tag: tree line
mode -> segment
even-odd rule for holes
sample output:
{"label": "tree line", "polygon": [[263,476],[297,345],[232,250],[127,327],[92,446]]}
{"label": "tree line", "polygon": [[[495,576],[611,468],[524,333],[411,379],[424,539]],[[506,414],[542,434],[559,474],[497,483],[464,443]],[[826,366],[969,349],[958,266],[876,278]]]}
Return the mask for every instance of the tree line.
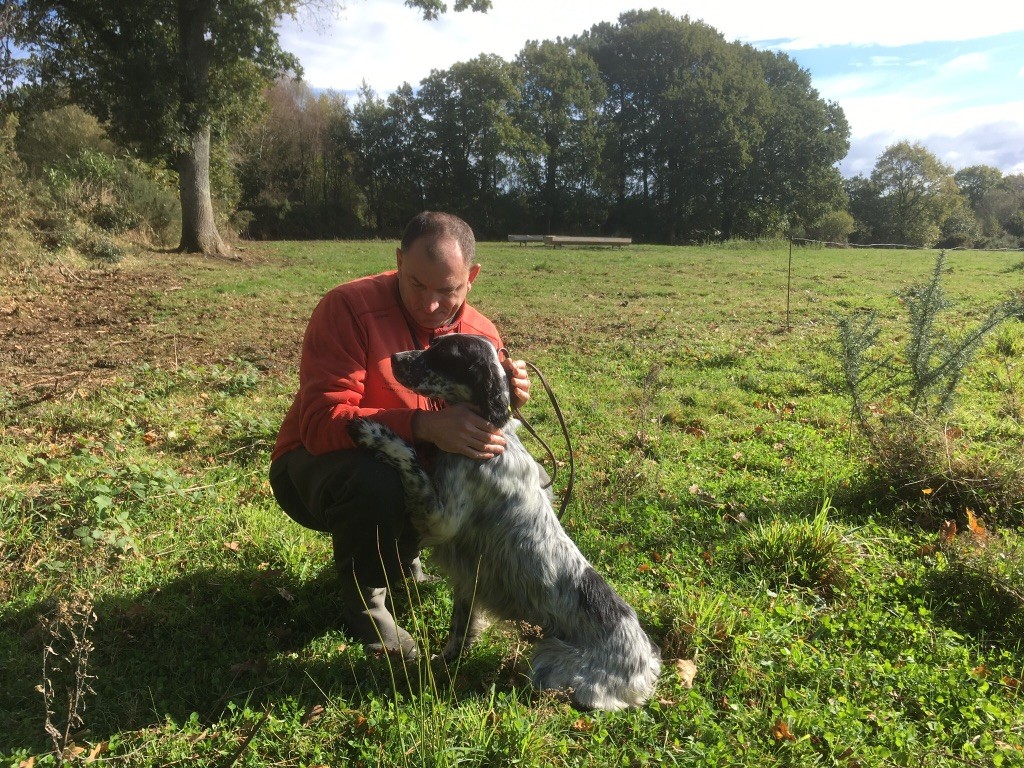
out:
{"label": "tree line", "polygon": [[[849,128],[839,106],[819,98],[806,71],[785,55],[728,42],[711,26],[661,11],[632,11],[570,39],[528,42],[511,62],[488,54],[433,72],[415,87],[407,83],[383,98],[365,85],[353,103],[336,94],[316,94],[299,82],[283,79],[269,90],[269,116],[240,137],[237,146],[248,164],[238,175],[254,217],[250,230],[256,236],[293,236],[309,232],[343,236],[360,227],[380,236],[392,236],[413,213],[424,208],[450,209],[467,217],[484,237],[503,237],[507,233],[623,233],[640,240],[671,243],[764,236],[811,224],[845,204],[842,180],[836,167],[848,149]],[[281,151],[260,154],[269,141],[277,142]]]}
{"label": "tree line", "polygon": [[[503,238],[507,233],[627,234],[639,241],[670,243],[787,236],[918,245],[1019,246],[1024,236],[1024,180],[983,165],[954,172],[922,147],[903,142],[886,149],[869,176],[843,180],[837,166],[849,149],[849,127],[840,105],[820,98],[807,72],[788,56],[725,40],[712,26],[662,11],[631,11],[570,38],[528,42],[512,61],[488,54],[454,65],[381,97],[365,84],[355,98],[313,90],[298,78],[299,63],[279,48],[273,23],[296,6],[295,2],[182,0],[177,7],[154,0],[126,4],[108,0],[2,0],[4,15],[35,54],[16,85],[9,46],[0,63],[5,112],[19,119],[11,150],[29,175],[67,184],[68,175],[102,167],[110,185],[120,171],[103,162],[69,162],[80,152],[99,152],[153,168],[147,183],[177,185],[182,250],[221,251],[218,225],[254,238],[394,237],[413,214],[426,208],[454,211],[469,220],[481,238]],[[97,129],[52,129],[70,119],[66,103],[81,105],[97,122]],[[437,0],[414,0],[427,18],[445,10]],[[145,212],[111,217],[108,205],[98,218],[123,222],[148,216]],[[84,137],[102,134],[103,145],[78,146]],[[485,11],[487,0],[455,5]]]}

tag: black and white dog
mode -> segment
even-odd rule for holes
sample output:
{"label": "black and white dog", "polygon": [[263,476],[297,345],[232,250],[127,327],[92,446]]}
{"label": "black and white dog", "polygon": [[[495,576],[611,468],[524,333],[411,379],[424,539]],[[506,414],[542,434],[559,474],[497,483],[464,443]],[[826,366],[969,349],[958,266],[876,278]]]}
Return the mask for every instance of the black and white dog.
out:
{"label": "black and white dog", "polygon": [[586,708],[612,710],[641,705],[652,696],[661,667],[660,652],[641,627],[634,610],[596,572],[562,528],[552,508],[550,492],[543,487],[542,470],[517,437],[518,422],[511,418],[507,378],[494,347],[483,337],[456,333],[438,338],[427,350],[402,352],[391,356],[395,378],[403,385],[423,395],[443,399],[449,404],[472,402],[491,423],[502,428],[507,447],[498,457],[483,461],[443,452],[428,477],[410,446],[385,427],[371,420],[355,419],[348,428],[354,440],[400,471],[410,517],[454,591],[455,607],[444,656],[451,660],[470,647],[486,626],[485,615],[528,623],[543,629],[531,662],[534,686],[567,692],[576,704]]}

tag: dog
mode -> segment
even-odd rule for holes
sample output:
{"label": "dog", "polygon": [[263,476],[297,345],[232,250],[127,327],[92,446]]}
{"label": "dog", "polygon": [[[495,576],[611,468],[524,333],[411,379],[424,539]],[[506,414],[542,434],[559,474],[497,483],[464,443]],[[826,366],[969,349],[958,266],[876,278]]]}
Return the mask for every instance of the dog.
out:
{"label": "dog", "polygon": [[520,423],[511,416],[508,382],[496,349],[487,339],[466,333],[439,336],[428,348],[392,354],[392,368],[397,382],[424,396],[443,399],[447,404],[469,402],[491,423],[502,429],[507,444],[503,453],[486,461],[443,451],[427,475],[411,446],[383,425],[368,419],[354,418],[347,427],[357,445],[370,450],[400,473],[410,519],[453,589],[454,607],[449,638],[442,654],[451,661],[469,649],[487,626],[486,616],[528,623],[543,630],[532,657],[532,682],[537,689],[565,692],[582,709],[614,710],[639,706],[652,697],[661,668],[660,651],[641,627],[634,609],[597,573],[558,522],[545,484],[546,474],[515,434]]}

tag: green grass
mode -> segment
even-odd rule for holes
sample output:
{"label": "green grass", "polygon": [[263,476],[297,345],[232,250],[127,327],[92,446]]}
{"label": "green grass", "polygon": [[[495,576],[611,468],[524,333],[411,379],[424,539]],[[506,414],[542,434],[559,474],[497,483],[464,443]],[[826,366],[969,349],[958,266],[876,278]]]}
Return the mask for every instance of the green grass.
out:
{"label": "green grass", "polygon": [[[340,628],[328,540],[291,522],[275,507],[266,478],[269,450],[295,386],[298,348],[306,319],[322,293],[341,281],[392,266],[395,243],[254,243],[242,263],[151,254],[102,268],[121,277],[135,327],[112,326],[112,339],[133,350],[105,380],[43,399],[0,387],[0,763],[55,765],[42,694],[44,649],[69,647],[40,623],[61,601],[93,610],[88,661],[73,653],[48,673],[58,709],[77,669],[91,689],[72,743],[104,764],[209,766],[430,765],[956,766],[1024,764],[1022,618],[1021,497],[1007,492],[976,497],[987,534],[943,539],[940,523],[966,515],[925,489],[889,489],[850,426],[837,351],[837,316],[861,309],[877,310],[885,341],[897,351],[906,331],[895,292],[928,277],[933,252],[798,249],[793,256],[790,330],[786,330],[788,244],[765,243],[699,248],[560,249],[482,243],[473,303],[497,322],[513,355],[535,362],[556,392],[574,438],[578,477],[564,524],[589,559],[631,603],[664,651],[667,666],[656,699],[641,710],[611,714],[581,712],[528,686],[528,644],[510,627],[496,626],[451,675],[425,666],[403,673],[349,641]],[[1024,396],[1021,323],[1012,323],[988,341],[966,378],[951,421],[963,432],[959,457],[1018,480]],[[1020,254],[953,252],[945,292],[960,308],[949,324],[969,326],[1016,284]],[[403,600],[402,618],[435,650],[444,639],[451,597],[441,582]],[[21,266],[17,280],[0,289],[0,308],[57,288]],[[561,455],[557,423],[539,387],[525,414]],[[676,659],[693,659],[698,671],[691,689],[675,672]],[[132,341],[151,326],[153,345]]]}

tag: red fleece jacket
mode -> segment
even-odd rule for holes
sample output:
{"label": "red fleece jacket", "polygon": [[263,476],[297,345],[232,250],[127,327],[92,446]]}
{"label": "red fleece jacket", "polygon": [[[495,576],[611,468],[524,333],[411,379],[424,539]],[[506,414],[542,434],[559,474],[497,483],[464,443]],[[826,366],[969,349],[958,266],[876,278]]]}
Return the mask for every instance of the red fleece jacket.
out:
{"label": "red fleece jacket", "polygon": [[390,354],[427,346],[433,337],[458,331],[485,336],[499,349],[502,344],[496,328],[488,319],[465,303],[449,325],[432,330],[417,326],[405,312],[399,296],[397,272],[391,271],[341,284],[323,297],[311,316],[302,345],[298,391],[281,427],[272,454],[272,460],[302,445],[313,455],[354,447],[345,428],[346,421],[356,416],[371,418],[387,426],[404,439],[413,443],[412,420],[415,409],[431,409],[430,401],[401,386],[392,375]]}

